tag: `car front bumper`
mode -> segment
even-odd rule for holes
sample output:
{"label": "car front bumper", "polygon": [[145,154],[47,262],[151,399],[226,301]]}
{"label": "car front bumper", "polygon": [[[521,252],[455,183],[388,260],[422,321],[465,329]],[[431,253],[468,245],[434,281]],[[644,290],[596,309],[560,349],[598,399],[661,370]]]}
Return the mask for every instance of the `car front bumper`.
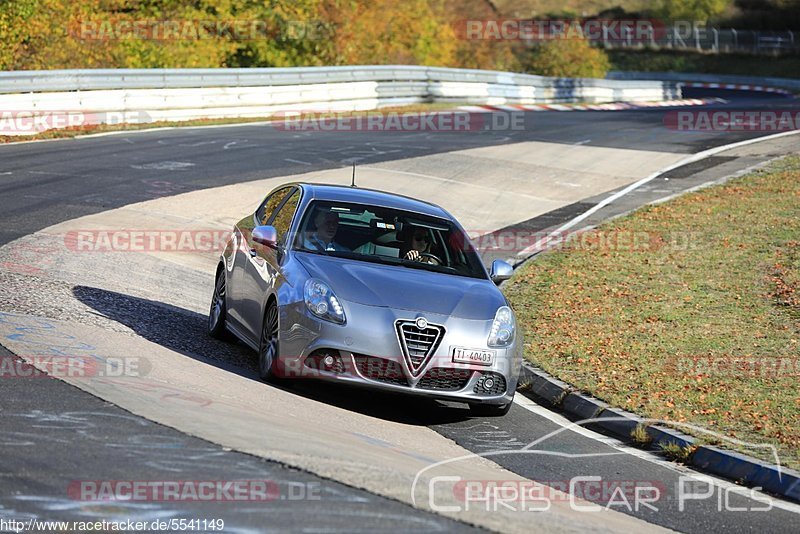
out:
{"label": "car front bumper", "polygon": [[[504,348],[490,348],[486,345],[492,320],[472,320],[421,312],[363,305],[344,301],[347,324],[341,325],[319,319],[309,313],[302,301],[281,307],[278,373],[286,377],[322,379],[399,393],[460,402],[501,405],[511,402],[517,385],[522,357],[522,333],[518,331],[512,344]],[[398,320],[413,321],[423,315],[429,324],[443,326],[444,332],[436,349],[424,365],[413,371],[408,357],[404,355],[395,326]],[[453,362],[452,353],[454,346],[494,351],[494,359],[490,366]],[[326,356],[335,363],[330,366],[324,365]]]}

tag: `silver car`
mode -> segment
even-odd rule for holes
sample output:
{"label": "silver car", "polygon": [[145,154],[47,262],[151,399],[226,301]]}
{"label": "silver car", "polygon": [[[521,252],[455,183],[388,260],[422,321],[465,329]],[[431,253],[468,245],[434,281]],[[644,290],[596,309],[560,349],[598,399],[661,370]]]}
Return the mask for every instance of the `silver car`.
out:
{"label": "silver car", "polygon": [[516,389],[522,357],[523,339],[512,310],[496,284],[512,276],[512,267],[496,259],[488,273],[463,229],[446,210],[432,204],[385,192],[352,187],[295,183],[281,186],[269,194],[254,213],[249,214],[236,225],[217,268],[208,326],[210,334],[221,339],[232,334],[258,352],[260,378],[315,378],[426,397],[468,403],[476,415],[503,415],[509,410]]}

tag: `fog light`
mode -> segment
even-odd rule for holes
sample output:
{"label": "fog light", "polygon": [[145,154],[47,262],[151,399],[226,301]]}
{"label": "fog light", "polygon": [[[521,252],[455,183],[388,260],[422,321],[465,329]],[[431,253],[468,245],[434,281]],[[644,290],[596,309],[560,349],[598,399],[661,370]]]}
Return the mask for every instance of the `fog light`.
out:
{"label": "fog light", "polygon": [[335,360],[333,356],[331,355],[326,355],[323,360],[323,362],[326,368],[330,368],[333,367]]}
{"label": "fog light", "polygon": [[487,377],[483,382],[483,388],[488,391],[491,390],[494,385],[494,379],[491,377]]}

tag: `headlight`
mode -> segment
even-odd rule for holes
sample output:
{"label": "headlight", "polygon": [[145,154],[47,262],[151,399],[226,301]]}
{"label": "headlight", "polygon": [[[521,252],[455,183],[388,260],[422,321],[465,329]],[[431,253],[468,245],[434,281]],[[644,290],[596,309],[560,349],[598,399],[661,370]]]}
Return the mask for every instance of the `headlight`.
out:
{"label": "headlight", "polygon": [[497,311],[492,324],[487,344],[491,347],[505,347],[509,345],[513,342],[515,333],[515,319],[512,310],[506,306],[502,306]]}
{"label": "headlight", "polygon": [[306,281],[304,291],[304,299],[306,306],[311,313],[320,318],[340,324],[344,324],[346,320],[343,308],[335,295],[328,285],[321,281],[313,278]]}

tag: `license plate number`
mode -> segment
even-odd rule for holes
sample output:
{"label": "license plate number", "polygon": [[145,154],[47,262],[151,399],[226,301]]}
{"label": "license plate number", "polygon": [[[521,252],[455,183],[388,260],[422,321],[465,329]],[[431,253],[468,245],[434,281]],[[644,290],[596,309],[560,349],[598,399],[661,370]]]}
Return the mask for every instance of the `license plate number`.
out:
{"label": "license plate number", "polygon": [[463,363],[483,365],[492,365],[494,361],[495,351],[480,349],[474,349],[459,347],[452,347],[452,361],[458,363]]}

